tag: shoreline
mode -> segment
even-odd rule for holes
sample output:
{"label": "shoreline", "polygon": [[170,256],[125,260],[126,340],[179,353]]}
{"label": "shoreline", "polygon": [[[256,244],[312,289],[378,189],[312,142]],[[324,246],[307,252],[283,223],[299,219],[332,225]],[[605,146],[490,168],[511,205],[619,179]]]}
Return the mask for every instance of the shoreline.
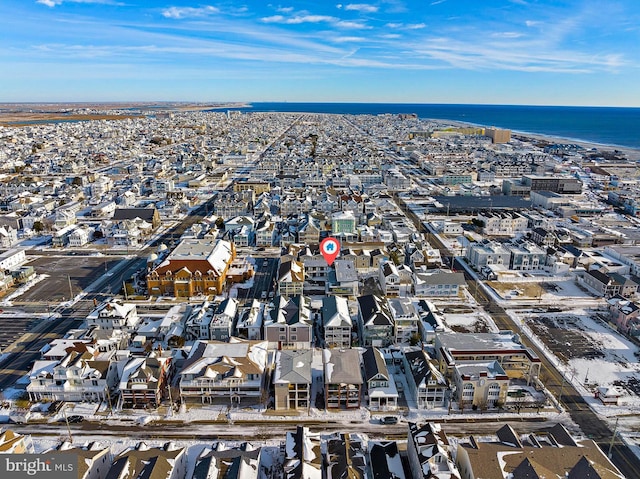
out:
{"label": "shoreline", "polygon": [[[595,149],[599,151],[610,150],[616,150],[626,155],[629,161],[640,161],[640,147],[634,147],[622,145],[600,143],[590,140],[565,137],[558,135],[554,135],[524,131],[520,130],[515,130],[508,128],[499,127],[497,128],[508,130],[514,135],[540,141],[545,141],[553,143],[566,144],[576,144],[588,150]],[[429,118],[428,120],[439,122],[450,122],[452,125],[464,127],[470,126],[482,128],[489,128],[493,127],[482,124],[454,120]]]}

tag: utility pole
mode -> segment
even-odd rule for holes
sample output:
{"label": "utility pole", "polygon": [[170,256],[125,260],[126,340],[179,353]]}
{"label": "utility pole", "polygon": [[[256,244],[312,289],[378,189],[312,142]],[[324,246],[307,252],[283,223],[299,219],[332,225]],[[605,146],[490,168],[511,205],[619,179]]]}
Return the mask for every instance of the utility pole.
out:
{"label": "utility pole", "polygon": [[69,442],[72,443],[73,441],[69,423],[67,414],[66,410],[67,406],[65,405],[63,408],[63,412],[65,419],[68,434]]}
{"label": "utility pole", "polygon": [[607,455],[610,460],[612,456],[612,451],[615,439],[617,433],[617,429],[619,420],[619,418],[616,418],[616,420],[613,433],[609,447]]}
{"label": "utility pole", "polygon": [[560,391],[558,398],[558,404],[560,405],[562,398],[563,391],[565,382],[565,375],[561,372],[562,377],[562,381]]}
{"label": "utility pole", "polygon": [[68,282],[70,294],[70,301],[74,300],[73,299],[73,297],[72,284],[70,278],[70,277],[69,273],[67,276],[68,278]]}

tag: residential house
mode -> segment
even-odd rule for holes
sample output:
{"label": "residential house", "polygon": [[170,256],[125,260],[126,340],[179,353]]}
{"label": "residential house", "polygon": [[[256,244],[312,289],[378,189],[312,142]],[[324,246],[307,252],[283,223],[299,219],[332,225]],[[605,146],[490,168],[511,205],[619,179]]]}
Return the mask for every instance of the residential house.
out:
{"label": "residential house", "polygon": [[370,267],[376,269],[374,270],[379,270],[382,263],[389,261],[389,254],[385,249],[377,248],[370,251],[369,255],[371,260],[371,264]]}
{"label": "residential house", "polygon": [[574,439],[561,423],[549,429],[548,435],[532,434],[522,437],[508,425],[502,426],[496,433],[496,439],[484,440],[471,436],[468,441],[459,441],[456,457],[456,463],[463,479],[474,479],[480,477],[487,479],[502,479],[506,477],[540,478],[545,477],[560,477],[569,479],[600,478],[615,479],[623,477],[620,472],[592,439]]}
{"label": "residential house", "polygon": [[520,343],[518,336],[509,331],[502,331],[498,333],[456,333],[444,332],[436,334],[435,349],[440,371],[445,373],[449,377],[453,377],[455,365],[459,361],[487,361],[496,360],[510,378],[524,378],[529,383],[534,382],[540,373],[541,361],[533,351]]}
{"label": "residential house", "polygon": [[136,305],[131,303],[124,303],[117,299],[112,299],[101,304],[90,313],[86,318],[86,323],[88,328],[95,327],[108,330],[114,330],[116,329],[128,331],[133,331],[138,324],[140,319],[137,313]]}
{"label": "residential house", "polygon": [[429,409],[439,407],[444,407],[447,399],[449,386],[443,374],[438,370],[437,363],[430,358],[427,352],[420,350],[405,351],[403,362],[403,366],[406,376],[409,390],[406,395],[415,400],[416,407],[419,409]]}
{"label": "residential house", "polygon": [[412,473],[412,479],[460,479],[461,475],[452,459],[452,447],[446,435],[439,424],[429,423],[420,426],[415,423],[409,423],[407,446],[407,455]]}
{"label": "residential house", "polygon": [[261,448],[255,448],[250,444],[245,442],[238,447],[228,448],[222,443],[216,443],[213,449],[205,448],[197,458],[193,474],[190,479],[260,479]]}
{"label": "residential house", "polygon": [[73,458],[77,467],[74,471],[74,477],[81,479],[106,479],[114,459],[114,457],[110,447],[103,447],[95,442],[90,442],[80,446],[74,446],[68,441],[64,441],[57,446],[44,453],[49,452],[59,454],[67,454]]}
{"label": "residential house", "polygon": [[607,300],[609,307],[609,321],[614,324],[619,331],[634,337],[640,335],[640,306],[618,294]]}
{"label": "residential house", "polygon": [[397,266],[391,261],[386,261],[381,263],[380,264],[378,270],[378,279],[383,291],[386,296],[399,296],[400,292],[400,277]]}
{"label": "residential house", "polygon": [[416,247],[416,245],[409,243],[405,248],[406,255],[405,256],[405,264],[409,266],[414,270],[415,270],[424,266],[428,269],[439,268],[442,264],[440,249],[434,248],[427,244],[426,247]]}
{"label": "residential house", "polygon": [[362,355],[364,374],[364,379],[367,385],[368,404],[368,408],[373,411],[384,411],[397,409],[398,393],[393,378],[389,372],[383,354],[378,348],[368,347]]}
{"label": "residential house", "polygon": [[354,349],[324,349],[323,354],[325,389],[325,404],[327,409],[337,409],[343,407],[348,409],[355,408],[359,408],[361,404],[362,388],[363,381],[360,366],[361,360],[359,351]]}
{"label": "residential house", "polygon": [[287,432],[286,436],[284,464],[283,465],[284,479],[322,479],[322,460],[320,435],[310,433],[308,427],[298,426],[295,432]]}
{"label": "residential house", "polygon": [[425,343],[431,344],[435,343],[436,333],[445,331],[445,328],[442,319],[437,313],[437,308],[430,302],[423,300],[417,301],[417,310],[420,317],[420,321],[418,324],[421,341]]}
{"label": "residential house", "polygon": [[331,437],[326,440],[326,450],[324,464],[325,464],[326,478],[331,479],[347,478],[352,479],[367,479],[368,464],[364,442],[361,437],[356,434],[341,433],[335,437]]}
{"label": "residential house", "polygon": [[264,309],[264,337],[271,349],[309,349],[312,343],[313,335],[313,326],[311,318],[310,298],[300,295],[292,297],[287,297],[278,295]]}
{"label": "residential house", "polygon": [[533,242],[543,247],[553,247],[555,244],[557,238],[553,231],[540,227],[536,227],[531,230],[531,238]]}
{"label": "residential house", "polygon": [[43,400],[79,402],[81,401],[100,402],[107,400],[111,390],[117,383],[117,369],[116,364],[108,359],[97,359],[98,353],[95,349],[79,342],[74,348],[68,348],[66,356],[59,361],[44,360],[35,362],[29,376],[30,381],[26,388],[30,398],[33,402]]}
{"label": "residential house", "polygon": [[305,277],[304,266],[301,262],[294,260],[288,260],[286,261],[281,261],[278,271],[277,280],[278,294],[288,296],[303,295]]}
{"label": "residential house", "polygon": [[262,402],[265,384],[265,374],[267,363],[267,341],[249,341],[231,337],[229,342],[207,341],[197,341],[193,346],[180,374],[180,394],[183,402],[191,402],[212,403],[218,399],[226,404],[232,403],[239,404],[242,399],[251,403]]}
{"label": "residential house", "polygon": [[133,219],[127,219],[119,221],[102,221],[100,228],[106,238],[107,242],[110,246],[118,246],[138,248],[142,246],[153,233],[153,224],[137,217]]}
{"label": "residential house", "polygon": [[93,239],[94,229],[85,227],[78,227],[71,232],[68,237],[69,245],[71,247],[81,247],[87,244]]}
{"label": "residential house", "polygon": [[119,407],[124,408],[158,407],[163,399],[168,396],[168,387],[173,371],[172,357],[152,352],[149,356],[140,358],[133,358],[126,364],[121,375],[119,388],[120,392]]}
{"label": "residential house", "polygon": [[367,272],[371,267],[371,258],[369,250],[365,249],[345,248],[347,249],[341,250],[340,260],[349,260],[354,261],[357,272]]}
{"label": "residential house", "polygon": [[367,295],[358,297],[359,315],[360,325],[362,329],[363,346],[385,347],[393,343],[395,336],[395,322],[387,302],[386,298],[376,295]]}
{"label": "residential house", "polygon": [[239,317],[235,327],[235,331],[234,336],[242,339],[257,340],[263,339],[263,322],[264,308],[265,304],[254,299],[249,307],[244,309],[239,313]]}
{"label": "residential house", "polygon": [[322,319],[324,338],[324,345],[328,348],[349,348],[351,345],[351,339],[353,327],[353,323],[349,311],[348,302],[346,298],[338,296],[326,296],[322,298]]}
{"label": "residential house", "polygon": [[528,229],[528,219],[519,213],[510,211],[480,211],[477,216],[477,220],[483,223],[483,234],[491,236],[513,236],[518,233],[525,233]]}
{"label": "residential house", "polygon": [[299,257],[304,267],[304,278],[306,282],[304,288],[308,293],[312,290],[317,290],[318,293],[323,294],[325,293],[327,279],[328,275],[329,267],[326,260],[321,255],[317,254],[318,255],[303,255]]}
{"label": "residential house", "polygon": [[273,379],[275,402],[275,410],[307,410],[311,405],[311,385],[313,380],[311,365],[313,357],[313,351],[309,349],[304,350],[281,350],[277,351],[275,363],[275,367]]}
{"label": "residential house", "polygon": [[351,240],[356,238],[356,227],[357,221],[352,211],[340,211],[332,214],[331,217],[331,226],[332,236],[333,236],[347,240]]}
{"label": "residential house", "polygon": [[461,289],[467,285],[463,273],[452,272],[445,270],[436,269],[423,272],[416,272],[414,275],[414,292],[415,296],[437,297],[457,297],[461,293]]}
{"label": "residential house", "polygon": [[312,216],[308,214],[307,221],[298,229],[298,239],[300,243],[312,246],[319,244],[320,238],[320,229],[319,222]]}
{"label": "residential house", "polygon": [[187,447],[178,448],[170,442],[161,447],[148,447],[144,442],[140,442],[135,447],[127,449],[116,456],[105,479],[129,479],[133,478],[164,479],[182,479],[186,476],[187,466]]}
{"label": "residential house", "polygon": [[211,331],[210,326],[214,312],[217,306],[206,300],[204,302],[193,306],[185,322],[185,336],[187,340],[201,339],[202,340],[210,340]]}
{"label": "residential house", "polygon": [[12,270],[22,265],[26,260],[26,254],[24,249],[20,248],[15,248],[0,254],[0,271]]}
{"label": "residential house", "polygon": [[156,208],[152,207],[153,208],[116,208],[111,219],[114,222],[120,222],[128,220],[130,221],[141,220],[147,223],[151,224],[152,231],[155,231],[160,226],[161,222],[160,216]]}
{"label": "residential house", "polygon": [[9,429],[0,429],[0,454],[31,454],[35,453],[35,450],[32,439],[30,435],[23,435],[15,432]]}
{"label": "residential house", "polygon": [[334,269],[333,271],[329,271],[328,278],[327,293],[330,294],[348,296],[357,296],[359,291],[359,285],[358,272],[353,261],[344,259],[338,259],[333,263]]}
{"label": "residential house", "polygon": [[503,244],[505,248],[510,254],[509,269],[514,270],[539,270],[544,269],[547,259],[546,248],[544,249],[531,242],[525,240],[521,240]]}
{"label": "residential house", "polygon": [[509,385],[509,378],[498,361],[457,361],[454,367],[453,383],[455,384],[457,398],[460,409],[470,407],[482,409],[498,407],[505,404]]}
{"label": "residential house", "polygon": [[6,226],[2,225],[4,226],[0,226],[0,248],[4,249],[8,249],[15,245],[18,241],[17,232],[18,231],[10,226]]}
{"label": "residential house", "polygon": [[379,478],[406,479],[401,457],[396,441],[369,441],[369,448],[370,467],[374,478]]}
{"label": "residential house", "polygon": [[234,298],[227,298],[217,305],[217,306],[213,312],[212,318],[209,324],[210,333],[208,338],[212,340],[226,341],[230,338],[233,328],[233,324],[237,313],[238,305],[238,301]]}
{"label": "residential house", "polygon": [[262,218],[257,224],[255,230],[255,242],[257,247],[271,247],[274,245],[275,237],[275,224],[268,218]]}
{"label": "residential house", "polygon": [[608,298],[619,295],[627,298],[637,292],[638,284],[632,280],[618,273],[608,273],[595,269],[591,269],[583,274],[582,278],[585,285],[592,291],[603,297]]}
{"label": "residential house", "polygon": [[419,317],[416,308],[411,300],[407,298],[389,298],[388,303],[389,307],[394,319],[395,325],[395,334],[394,343],[403,343],[407,344],[411,342],[417,342],[420,337],[418,331],[418,327]]}
{"label": "residential house", "polygon": [[147,274],[147,287],[150,295],[166,295],[178,297],[189,297],[197,295],[216,295],[221,293],[225,285],[227,273],[231,264],[236,257],[235,248],[232,243],[222,240],[185,239],[171,252],[164,261]]}
{"label": "residential house", "polygon": [[510,261],[510,252],[499,243],[486,240],[479,243],[477,242],[471,244],[467,250],[466,257],[471,265],[478,270],[479,270],[488,265],[502,265],[505,269],[508,268]]}

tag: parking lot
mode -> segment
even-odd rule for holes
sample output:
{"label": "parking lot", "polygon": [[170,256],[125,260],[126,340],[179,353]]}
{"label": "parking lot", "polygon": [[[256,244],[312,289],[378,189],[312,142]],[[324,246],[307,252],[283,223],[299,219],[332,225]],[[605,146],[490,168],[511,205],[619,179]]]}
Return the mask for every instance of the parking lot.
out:
{"label": "parking lot", "polygon": [[[117,258],[93,256],[44,256],[31,260],[28,265],[33,266],[37,275],[45,274],[49,277],[35,284],[13,300],[14,303],[25,302],[39,302],[56,303],[71,299],[71,295],[75,296],[101,276],[109,273],[122,258]],[[68,284],[71,283],[71,291]]]}

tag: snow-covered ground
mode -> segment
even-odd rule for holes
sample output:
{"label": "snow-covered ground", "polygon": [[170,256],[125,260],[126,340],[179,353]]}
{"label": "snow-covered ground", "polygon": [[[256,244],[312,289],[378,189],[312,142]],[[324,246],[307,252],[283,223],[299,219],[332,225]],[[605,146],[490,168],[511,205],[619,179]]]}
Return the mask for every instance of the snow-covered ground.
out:
{"label": "snow-covered ground", "polygon": [[50,276],[46,274],[39,274],[29,281],[23,285],[18,288],[8,296],[3,299],[0,305],[7,306],[11,306],[11,301],[16,298],[22,295],[32,287],[39,282],[44,280]]}
{"label": "snow-covered ground", "polygon": [[492,319],[483,311],[473,311],[471,312],[459,313],[443,312],[442,316],[446,325],[452,330],[462,332],[466,331],[469,332],[497,332],[498,329]]}
{"label": "snow-covered ground", "polygon": [[[551,359],[569,382],[580,392],[595,411],[605,417],[636,415],[640,412],[640,366],[638,359],[640,348],[605,324],[593,317],[594,313],[584,309],[578,308],[569,312],[524,314],[510,313],[522,326],[522,331],[546,352],[547,357]],[[567,343],[566,348],[568,354],[566,360],[561,360],[532,330],[531,326],[541,327],[530,323],[537,318],[551,319],[560,330],[565,329],[572,334],[582,336],[585,340],[579,344]],[[605,405],[594,397],[597,387],[621,386],[623,393],[616,405]]]}

